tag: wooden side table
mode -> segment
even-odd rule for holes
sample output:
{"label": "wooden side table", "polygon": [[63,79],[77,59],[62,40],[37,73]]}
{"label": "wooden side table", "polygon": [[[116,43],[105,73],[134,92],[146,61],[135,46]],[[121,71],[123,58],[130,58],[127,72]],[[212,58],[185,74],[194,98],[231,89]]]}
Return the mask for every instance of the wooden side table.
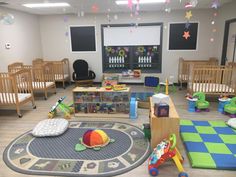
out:
{"label": "wooden side table", "polygon": [[152,98],[150,98],[150,109],[149,116],[151,131],[151,145],[152,149],[156,147],[156,145],[160,143],[164,138],[168,138],[170,134],[175,133],[177,140],[177,146],[179,147],[180,142],[179,127],[180,121],[179,116],[175,108],[173,101],[170,98],[169,105],[169,117],[156,117],[154,114],[154,106],[152,100]]}

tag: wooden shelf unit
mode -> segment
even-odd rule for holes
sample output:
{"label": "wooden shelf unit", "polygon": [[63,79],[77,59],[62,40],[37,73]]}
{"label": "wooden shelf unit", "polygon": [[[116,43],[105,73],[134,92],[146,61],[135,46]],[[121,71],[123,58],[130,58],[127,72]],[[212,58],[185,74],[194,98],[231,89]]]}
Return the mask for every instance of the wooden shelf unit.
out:
{"label": "wooden shelf unit", "polygon": [[170,98],[169,107],[169,117],[156,117],[154,114],[154,106],[152,100],[152,96],[150,99],[150,109],[149,116],[150,120],[151,136],[151,145],[152,149],[156,147],[164,138],[168,138],[170,134],[175,133],[175,134],[177,138],[177,146],[179,147],[180,142],[179,127],[180,121],[179,116],[175,108],[173,101]]}
{"label": "wooden shelf unit", "polygon": [[74,102],[75,116],[82,117],[92,117],[96,118],[103,117],[112,117],[129,118],[129,114],[130,94],[130,89],[128,86],[126,90],[116,91],[111,90],[107,90],[103,87],[77,87],[73,89],[73,98]]}

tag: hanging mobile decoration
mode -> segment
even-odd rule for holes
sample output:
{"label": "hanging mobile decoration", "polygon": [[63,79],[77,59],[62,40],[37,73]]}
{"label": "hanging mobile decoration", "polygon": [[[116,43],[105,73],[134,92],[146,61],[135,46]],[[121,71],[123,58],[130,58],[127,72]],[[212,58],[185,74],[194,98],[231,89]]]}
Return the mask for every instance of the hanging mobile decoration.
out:
{"label": "hanging mobile decoration", "polygon": [[[186,24],[185,25],[185,29],[183,34],[182,37],[186,39],[184,40],[189,40],[187,39],[191,37],[189,29],[191,25],[190,22],[189,22],[193,15],[192,16],[192,12],[193,11],[189,10],[185,12],[185,17],[187,20]],[[198,2],[197,0],[191,0],[191,1],[185,4],[185,8],[196,7],[196,6]]]}
{"label": "hanging mobile decoration", "polygon": [[135,14],[136,16],[139,15],[140,6],[139,5],[139,0],[137,0],[137,3],[135,7]]}
{"label": "hanging mobile decoration", "polygon": [[192,6],[192,7],[196,7],[198,3],[198,0],[191,0],[190,3]]}
{"label": "hanging mobile decoration", "polygon": [[114,16],[114,20],[118,20],[118,15],[116,13]]}
{"label": "hanging mobile decoration", "polygon": [[213,27],[212,31],[212,35],[211,36],[213,37],[210,38],[210,42],[214,42],[214,35],[217,30],[216,31],[215,24],[215,18],[216,18],[218,14],[217,15],[217,10],[220,5],[220,4],[219,0],[213,0],[211,4],[211,8],[215,10],[215,12],[213,14],[213,20],[211,20],[211,24]]}
{"label": "hanging mobile decoration", "polygon": [[191,25],[188,20],[185,25],[185,29],[189,29],[189,28]]}
{"label": "hanging mobile decoration", "polygon": [[97,13],[99,9],[97,5],[98,4],[93,4],[91,8],[93,13]]}
{"label": "hanging mobile decoration", "polygon": [[191,9],[190,11],[187,11],[185,17],[186,18],[189,20],[191,19],[192,15]]}
{"label": "hanging mobile decoration", "polygon": [[133,1],[132,0],[128,0],[128,6],[132,12]]}
{"label": "hanging mobile decoration", "polygon": [[[66,24],[69,20],[68,16],[64,16],[63,19],[63,20],[65,24],[65,34],[64,32],[65,37],[68,37],[69,36],[67,24]],[[66,42],[67,42],[67,41],[66,40]]]}
{"label": "hanging mobile decoration", "polygon": [[[112,22],[111,21],[110,14],[111,9],[109,7],[107,10],[107,15],[106,15],[108,23]],[[110,27],[110,25],[106,26],[109,27]]]}
{"label": "hanging mobile decoration", "polygon": [[171,12],[171,8],[169,7],[168,6],[169,2],[170,4],[170,0],[166,0],[165,3],[165,12],[170,13]]}
{"label": "hanging mobile decoration", "polygon": [[5,25],[11,25],[15,22],[15,18],[14,15],[10,14],[11,13],[7,13],[5,14],[0,14],[0,22],[1,22]]}
{"label": "hanging mobile decoration", "polygon": [[211,8],[218,9],[218,8],[220,5],[220,4],[219,0],[213,0],[211,6]]}

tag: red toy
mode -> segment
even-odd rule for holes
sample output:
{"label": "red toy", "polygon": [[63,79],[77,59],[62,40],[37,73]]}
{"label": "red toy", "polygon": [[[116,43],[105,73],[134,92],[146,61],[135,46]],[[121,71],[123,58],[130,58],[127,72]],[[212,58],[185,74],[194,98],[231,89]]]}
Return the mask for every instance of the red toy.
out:
{"label": "red toy", "polygon": [[180,173],[179,173],[178,177],[188,177],[187,173],[185,173],[182,165],[183,161],[183,158],[176,147],[176,138],[175,134],[171,134],[169,140],[164,139],[161,143],[157,145],[157,146],[154,150],[149,158],[148,163],[148,168],[150,175],[155,176],[156,176],[160,173],[159,172],[157,168],[162,164],[168,159],[172,158],[174,161]]}

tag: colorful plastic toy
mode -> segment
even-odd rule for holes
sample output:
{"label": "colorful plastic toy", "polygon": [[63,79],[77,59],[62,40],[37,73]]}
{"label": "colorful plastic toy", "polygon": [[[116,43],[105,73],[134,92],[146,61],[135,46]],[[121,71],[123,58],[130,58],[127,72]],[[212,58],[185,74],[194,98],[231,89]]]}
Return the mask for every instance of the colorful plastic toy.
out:
{"label": "colorful plastic toy", "polygon": [[157,168],[167,160],[171,158],[173,159],[180,173],[179,173],[178,177],[188,177],[187,173],[184,172],[184,169],[182,165],[183,161],[183,158],[176,147],[176,138],[175,134],[171,134],[169,138],[169,140],[164,139],[161,143],[157,145],[157,146],[154,150],[149,158],[148,163],[148,168],[150,175],[155,176],[156,176],[160,173],[159,172]]}
{"label": "colorful plastic toy", "polygon": [[225,105],[224,108],[224,112],[229,114],[231,118],[236,118],[236,97],[233,97],[230,101],[230,103]]}
{"label": "colorful plastic toy", "polygon": [[87,150],[85,149],[89,148],[96,150],[100,150],[103,147],[107,146],[110,143],[116,142],[115,141],[114,139],[110,139],[108,135],[102,130],[94,130],[90,129],[92,130],[88,130],[84,133],[83,138],[80,138],[80,143],[76,144],[75,146],[75,150],[79,152],[82,151]]}
{"label": "colorful plastic toy", "polygon": [[137,112],[138,106],[138,102],[135,97],[131,97],[130,102],[130,118],[132,119],[136,119],[138,115]]}
{"label": "colorful plastic toy", "polygon": [[218,107],[218,112],[223,113],[224,113],[224,106],[230,103],[231,98],[227,97],[229,96],[223,95],[225,96],[220,95],[220,97],[218,99],[219,102]]}
{"label": "colorful plastic toy", "polygon": [[197,98],[198,100],[196,102],[196,106],[195,104],[196,108],[196,112],[200,112],[200,111],[204,110],[208,112],[209,112],[209,108],[210,104],[209,102],[205,100],[205,94],[202,92],[197,92],[193,94],[193,98]]}
{"label": "colorful plastic toy", "polygon": [[51,109],[49,113],[48,114],[48,118],[52,118],[55,117],[56,113],[57,115],[57,108],[61,109],[59,110],[62,111],[64,113],[64,117],[67,119],[71,118],[71,114],[74,113],[74,108],[70,107],[70,106],[64,103],[63,104],[63,100],[67,97],[63,96],[65,97],[61,97]]}

